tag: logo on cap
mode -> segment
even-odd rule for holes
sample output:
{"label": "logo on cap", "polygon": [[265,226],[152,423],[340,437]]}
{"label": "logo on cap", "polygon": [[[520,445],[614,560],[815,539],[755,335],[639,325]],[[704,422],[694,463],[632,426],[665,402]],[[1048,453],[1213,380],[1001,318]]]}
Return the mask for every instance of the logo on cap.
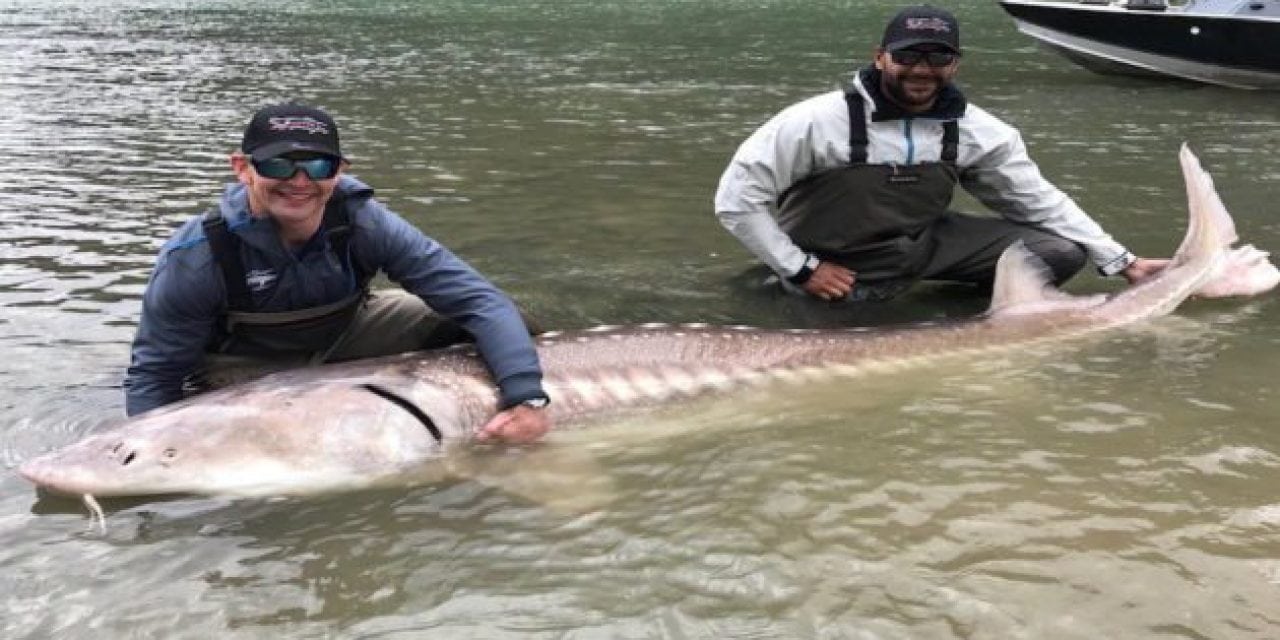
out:
{"label": "logo on cap", "polygon": [[905,29],[912,31],[931,31],[937,33],[950,33],[951,29],[946,20],[938,17],[909,17],[905,19],[904,25]]}
{"label": "logo on cap", "polygon": [[302,131],[311,134],[327,135],[330,131],[326,124],[309,116],[278,116],[269,118],[268,124],[271,131],[275,132]]}
{"label": "logo on cap", "polygon": [[292,103],[263,107],[255,113],[244,132],[241,149],[259,161],[285,153],[296,151],[310,151],[342,158],[339,143],[338,127],[331,117],[320,109]]}

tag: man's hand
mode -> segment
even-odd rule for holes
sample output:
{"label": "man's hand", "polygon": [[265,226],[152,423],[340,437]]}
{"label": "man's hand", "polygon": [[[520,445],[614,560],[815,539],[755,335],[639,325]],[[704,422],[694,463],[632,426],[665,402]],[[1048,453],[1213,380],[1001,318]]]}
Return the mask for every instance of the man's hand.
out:
{"label": "man's hand", "polygon": [[822,300],[836,300],[843,299],[851,293],[856,278],[854,272],[840,265],[829,262],[820,262],[809,279],[801,287],[809,294]]}
{"label": "man's hand", "polygon": [[498,441],[518,444],[531,443],[541,438],[551,428],[551,422],[546,409],[540,409],[524,405],[517,405],[498,413],[475,432],[475,441],[485,443]]}
{"label": "man's hand", "polygon": [[1130,284],[1135,284],[1151,277],[1155,275],[1165,268],[1169,263],[1170,259],[1160,259],[1138,258],[1120,273],[1126,278]]}

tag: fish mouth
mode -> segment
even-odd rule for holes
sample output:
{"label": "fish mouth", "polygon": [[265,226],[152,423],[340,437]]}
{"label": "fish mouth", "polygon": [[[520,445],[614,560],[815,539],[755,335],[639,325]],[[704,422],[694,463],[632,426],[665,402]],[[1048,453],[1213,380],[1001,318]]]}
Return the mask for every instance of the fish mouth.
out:
{"label": "fish mouth", "polygon": [[39,486],[43,486],[43,469],[42,458],[37,458],[26,462],[20,465],[17,470],[18,475],[30,482]]}
{"label": "fish mouth", "polygon": [[77,497],[81,496],[88,492],[88,484],[80,482],[64,473],[56,473],[54,466],[42,457],[28,461],[17,468],[18,475],[35,485],[37,489],[51,493],[68,496]]}
{"label": "fish mouth", "polygon": [[17,471],[18,475],[34,485],[39,489],[50,491],[57,493],[67,493],[57,486],[48,482],[46,478],[47,474],[44,469],[43,465],[37,464],[38,461],[30,461],[21,465]]}

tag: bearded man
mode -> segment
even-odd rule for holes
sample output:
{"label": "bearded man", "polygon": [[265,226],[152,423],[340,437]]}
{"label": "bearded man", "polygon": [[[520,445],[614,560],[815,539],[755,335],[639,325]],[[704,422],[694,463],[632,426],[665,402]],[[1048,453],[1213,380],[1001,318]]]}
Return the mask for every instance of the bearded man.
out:
{"label": "bearded man", "polygon": [[[825,300],[888,300],[922,280],[960,281],[988,291],[994,279],[996,261],[1007,246],[1020,240],[1046,263],[1056,284],[1067,281],[1090,260],[1104,277],[1119,274],[1134,283],[1162,269],[1168,260],[1139,258],[1112,238],[1067,195],[1043,178],[1016,129],[967,101],[953,81],[961,61],[960,27],[952,12],[926,5],[903,8],[888,22],[872,66],[858,71],[849,87],[804,100],[776,114],[741,145],[722,176],[714,203],[720,223],[775,273],[785,289]],[[957,184],[998,215],[977,216],[949,210]]]}

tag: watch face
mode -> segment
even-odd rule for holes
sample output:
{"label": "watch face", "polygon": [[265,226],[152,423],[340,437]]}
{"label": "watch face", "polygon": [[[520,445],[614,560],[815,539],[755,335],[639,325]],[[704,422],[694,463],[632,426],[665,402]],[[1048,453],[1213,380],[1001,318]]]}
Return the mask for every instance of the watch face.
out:
{"label": "watch face", "polygon": [[540,409],[546,407],[549,403],[549,399],[545,397],[538,398],[533,398],[522,401],[521,404],[525,406]]}

